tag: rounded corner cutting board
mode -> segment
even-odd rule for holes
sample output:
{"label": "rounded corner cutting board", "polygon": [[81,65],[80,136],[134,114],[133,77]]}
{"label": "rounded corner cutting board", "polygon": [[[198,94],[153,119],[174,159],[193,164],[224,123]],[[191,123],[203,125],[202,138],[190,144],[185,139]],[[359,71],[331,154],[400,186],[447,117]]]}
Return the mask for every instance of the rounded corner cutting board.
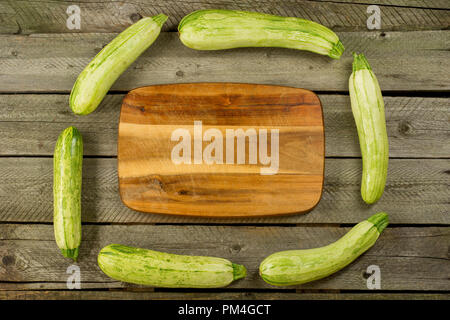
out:
{"label": "rounded corner cutting board", "polygon": [[303,213],[312,209],[320,201],[324,177],[324,132],[322,110],[319,98],[311,91],[289,87],[267,85],[228,83],[192,83],[188,84],[158,85],[138,88],[131,91],[124,98],[120,116],[118,139],[118,173],[121,198],[125,205],[137,211],[192,216],[215,217],[235,217],[270,216],[294,213]]}

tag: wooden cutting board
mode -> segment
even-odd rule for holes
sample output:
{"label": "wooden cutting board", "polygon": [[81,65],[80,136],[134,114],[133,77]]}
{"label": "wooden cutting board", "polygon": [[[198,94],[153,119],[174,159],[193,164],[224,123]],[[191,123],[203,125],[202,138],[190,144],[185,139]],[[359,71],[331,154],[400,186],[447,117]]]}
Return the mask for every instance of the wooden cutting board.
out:
{"label": "wooden cutting board", "polygon": [[317,95],[310,91],[296,88],[266,85],[227,83],[194,83],[142,87],[131,91],[124,98],[120,116],[118,139],[118,173],[121,198],[125,205],[137,211],[193,216],[214,217],[242,217],[276,215],[308,212],[320,201],[324,176],[324,133],[322,107]]}

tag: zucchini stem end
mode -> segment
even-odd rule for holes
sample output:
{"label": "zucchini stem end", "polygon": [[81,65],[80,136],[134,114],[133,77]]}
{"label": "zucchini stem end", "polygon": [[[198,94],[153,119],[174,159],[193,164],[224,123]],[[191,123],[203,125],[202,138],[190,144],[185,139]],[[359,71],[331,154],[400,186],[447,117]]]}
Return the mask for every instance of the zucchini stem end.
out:
{"label": "zucchini stem end", "polygon": [[381,212],[374,215],[367,219],[370,222],[374,224],[380,234],[386,228],[389,223],[389,219],[388,214],[384,212]]}
{"label": "zucchini stem end", "polygon": [[233,280],[237,280],[245,277],[247,273],[247,271],[244,265],[243,265],[232,263],[233,271]]}
{"label": "zucchini stem end", "polygon": [[75,263],[77,260],[78,254],[79,252],[79,248],[76,248],[72,249],[60,249],[64,257],[73,259]]}

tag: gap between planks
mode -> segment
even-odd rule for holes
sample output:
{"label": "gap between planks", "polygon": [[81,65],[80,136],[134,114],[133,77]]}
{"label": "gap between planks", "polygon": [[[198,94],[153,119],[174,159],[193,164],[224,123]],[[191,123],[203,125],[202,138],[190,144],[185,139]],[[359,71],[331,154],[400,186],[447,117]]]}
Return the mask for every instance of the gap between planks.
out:
{"label": "gap between planks", "polygon": [[43,291],[0,291],[0,299],[25,299],[29,300],[50,299],[100,299],[129,300],[152,299],[157,300],[161,299],[180,300],[198,300],[196,299],[207,300],[211,299],[218,300],[278,300],[282,299],[305,300],[375,300],[385,299],[394,300],[450,300],[450,294],[441,293],[425,292],[421,291],[417,292],[382,293],[376,292],[352,292],[342,291],[338,293],[332,291],[328,292],[297,292],[249,291],[203,292],[192,291],[182,292],[153,291],[107,290],[73,290],[69,291],[65,290],[47,290]]}

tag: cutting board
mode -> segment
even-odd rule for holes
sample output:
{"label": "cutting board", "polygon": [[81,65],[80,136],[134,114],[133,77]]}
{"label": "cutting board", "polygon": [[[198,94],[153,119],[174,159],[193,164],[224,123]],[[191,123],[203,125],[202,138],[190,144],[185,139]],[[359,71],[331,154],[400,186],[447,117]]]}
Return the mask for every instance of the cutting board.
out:
{"label": "cutting board", "polygon": [[120,196],[125,205],[137,211],[188,216],[217,217],[238,217],[269,216],[308,212],[319,202],[322,193],[324,174],[324,133],[322,107],[317,95],[310,91],[297,88],[267,85],[228,83],[193,83],[149,86],[131,90],[124,99],[121,110],[118,137],[118,169]]}

